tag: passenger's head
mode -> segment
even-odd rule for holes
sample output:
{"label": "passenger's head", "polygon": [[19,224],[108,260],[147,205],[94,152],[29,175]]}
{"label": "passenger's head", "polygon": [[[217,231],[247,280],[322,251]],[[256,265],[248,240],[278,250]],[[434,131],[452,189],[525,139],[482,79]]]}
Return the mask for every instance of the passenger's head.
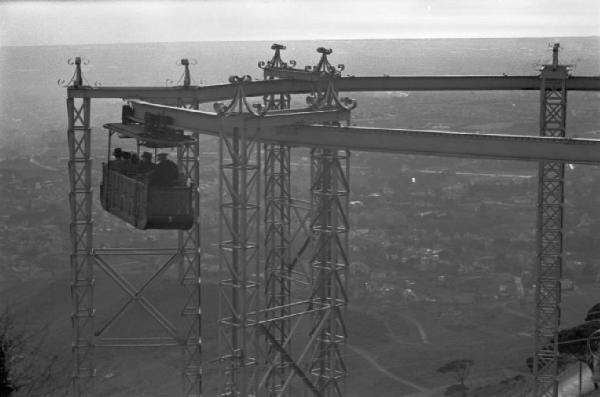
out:
{"label": "passenger's head", "polygon": [[131,153],[129,152],[122,152],[122,158],[126,160],[131,160]]}
{"label": "passenger's head", "polygon": [[141,156],[142,160],[147,162],[151,162],[152,160],[152,154],[149,152],[144,151]]}
{"label": "passenger's head", "polygon": [[122,149],[120,148],[115,148],[113,152],[114,157],[117,159],[121,159],[122,157]]}
{"label": "passenger's head", "polygon": [[136,153],[132,153],[131,156],[131,160],[133,164],[138,164],[139,162],[139,158],[137,154]]}
{"label": "passenger's head", "polygon": [[157,156],[159,162],[166,160],[167,160],[168,154],[166,153],[159,153]]}

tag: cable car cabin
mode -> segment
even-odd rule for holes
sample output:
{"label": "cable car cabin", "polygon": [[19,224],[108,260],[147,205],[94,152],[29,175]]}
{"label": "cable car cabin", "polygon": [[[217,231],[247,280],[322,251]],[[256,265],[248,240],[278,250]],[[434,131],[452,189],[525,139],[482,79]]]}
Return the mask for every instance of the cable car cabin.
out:
{"label": "cable car cabin", "polygon": [[139,229],[174,229],[187,230],[193,225],[192,193],[191,188],[182,183],[178,183],[168,186],[152,185],[133,176],[111,169],[107,164],[103,162],[103,175],[102,184],[100,189],[102,206],[105,210],[127,222]]}
{"label": "cable car cabin", "polygon": [[[193,201],[193,186],[189,186],[181,174],[176,174],[175,179],[169,184],[155,184],[145,175],[133,169],[124,169],[118,165],[116,160],[103,162],[102,177],[102,183],[100,187],[100,199],[102,207],[107,211],[139,229],[163,229],[186,230],[191,228],[194,220]],[[107,124],[103,126],[109,130],[109,156],[110,154],[110,137],[116,132],[122,138],[135,138],[139,145],[156,148],[163,147],[170,147],[187,144],[192,141],[187,137],[177,142],[154,141],[146,136],[138,135],[141,125]]]}

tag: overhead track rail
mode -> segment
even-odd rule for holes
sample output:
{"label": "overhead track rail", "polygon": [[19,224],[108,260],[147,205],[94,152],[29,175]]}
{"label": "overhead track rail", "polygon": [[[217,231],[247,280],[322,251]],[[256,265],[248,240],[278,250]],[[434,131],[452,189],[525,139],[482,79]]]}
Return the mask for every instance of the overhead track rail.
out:
{"label": "overhead track rail", "polygon": [[[222,118],[213,113],[133,101],[133,119],[143,120],[146,112],[163,115],[171,118],[171,128],[202,132],[211,135],[218,135],[220,123],[226,123],[232,126],[255,128],[260,125],[260,135],[255,138],[264,143],[275,143],[292,146],[340,148],[349,150],[400,153],[416,153],[428,155],[471,157],[497,159],[531,161],[556,160],[569,163],[592,164],[600,164],[600,140],[495,134],[484,134],[457,132],[357,127],[344,127],[313,125],[309,124],[312,119],[316,122],[330,116],[332,120],[345,118],[345,110],[331,110],[307,113],[290,111],[276,112],[270,116],[256,117],[245,115]],[[140,125],[109,124],[110,129],[127,134],[132,134],[144,130]],[[294,123],[302,120],[306,123]]]}
{"label": "overhead track rail", "polygon": [[[341,77],[335,79],[336,89],[342,92],[412,91],[491,91],[514,90],[539,90],[541,86],[541,79],[537,76],[515,76],[493,75],[467,76],[397,76]],[[150,87],[92,87],[86,86],[68,87],[68,96],[73,97],[138,99],[167,101],[174,100],[197,101],[201,103],[229,99],[235,94],[236,84],[225,84],[208,86]],[[245,93],[247,97],[260,96],[275,92],[284,92],[292,94],[299,94],[311,92],[314,81],[293,79],[294,75],[281,70],[286,79],[280,79],[252,81],[245,86]],[[568,78],[566,88],[570,91],[600,91],[600,77],[576,76]]]}

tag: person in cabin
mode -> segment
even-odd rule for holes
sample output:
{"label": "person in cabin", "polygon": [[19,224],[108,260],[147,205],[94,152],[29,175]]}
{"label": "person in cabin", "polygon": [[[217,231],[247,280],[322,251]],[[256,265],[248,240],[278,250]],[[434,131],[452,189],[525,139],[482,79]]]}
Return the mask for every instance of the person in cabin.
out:
{"label": "person in cabin", "polygon": [[132,152],[131,155],[131,162],[136,170],[139,165],[139,158],[137,154],[138,153]]}
{"label": "person in cabin", "polygon": [[131,152],[122,152],[122,156],[123,162],[122,160],[122,165],[119,171],[124,174],[128,174],[135,170],[135,168],[133,168]]}
{"label": "person in cabin", "polygon": [[176,164],[168,159],[167,153],[159,153],[157,157],[159,162],[156,167],[149,175],[149,183],[152,185],[161,185],[165,186],[174,184],[177,181],[179,172]]}
{"label": "person in cabin", "polygon": [[121,148],[114,148],[113,153],[114,159],[109,161],[109,167],[114,170],[119,171],[120,171],[121,168],[123,163],[123,153]]}
{"label": "person in cabin", "polygon": [[148,173],[154,169],[155,165],[152,161],[152,155],[150,152],[144,151],[141,156],[141,160],[138,166],[138,174],[144,175]]}

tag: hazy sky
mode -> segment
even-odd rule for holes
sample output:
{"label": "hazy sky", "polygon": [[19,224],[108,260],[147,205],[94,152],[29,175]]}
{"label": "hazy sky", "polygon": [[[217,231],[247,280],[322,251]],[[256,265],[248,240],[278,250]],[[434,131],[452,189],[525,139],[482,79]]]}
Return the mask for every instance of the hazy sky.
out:
{"label": "hazy sky", "polygon": [[89,43],[226,40],[282,40],[305,39],[463,37],[544,37],[600,35],[600,1],[596,0],[303,0],[219,0],[182,1],[8,1],[0,2],[0,45],[84,44]]}

